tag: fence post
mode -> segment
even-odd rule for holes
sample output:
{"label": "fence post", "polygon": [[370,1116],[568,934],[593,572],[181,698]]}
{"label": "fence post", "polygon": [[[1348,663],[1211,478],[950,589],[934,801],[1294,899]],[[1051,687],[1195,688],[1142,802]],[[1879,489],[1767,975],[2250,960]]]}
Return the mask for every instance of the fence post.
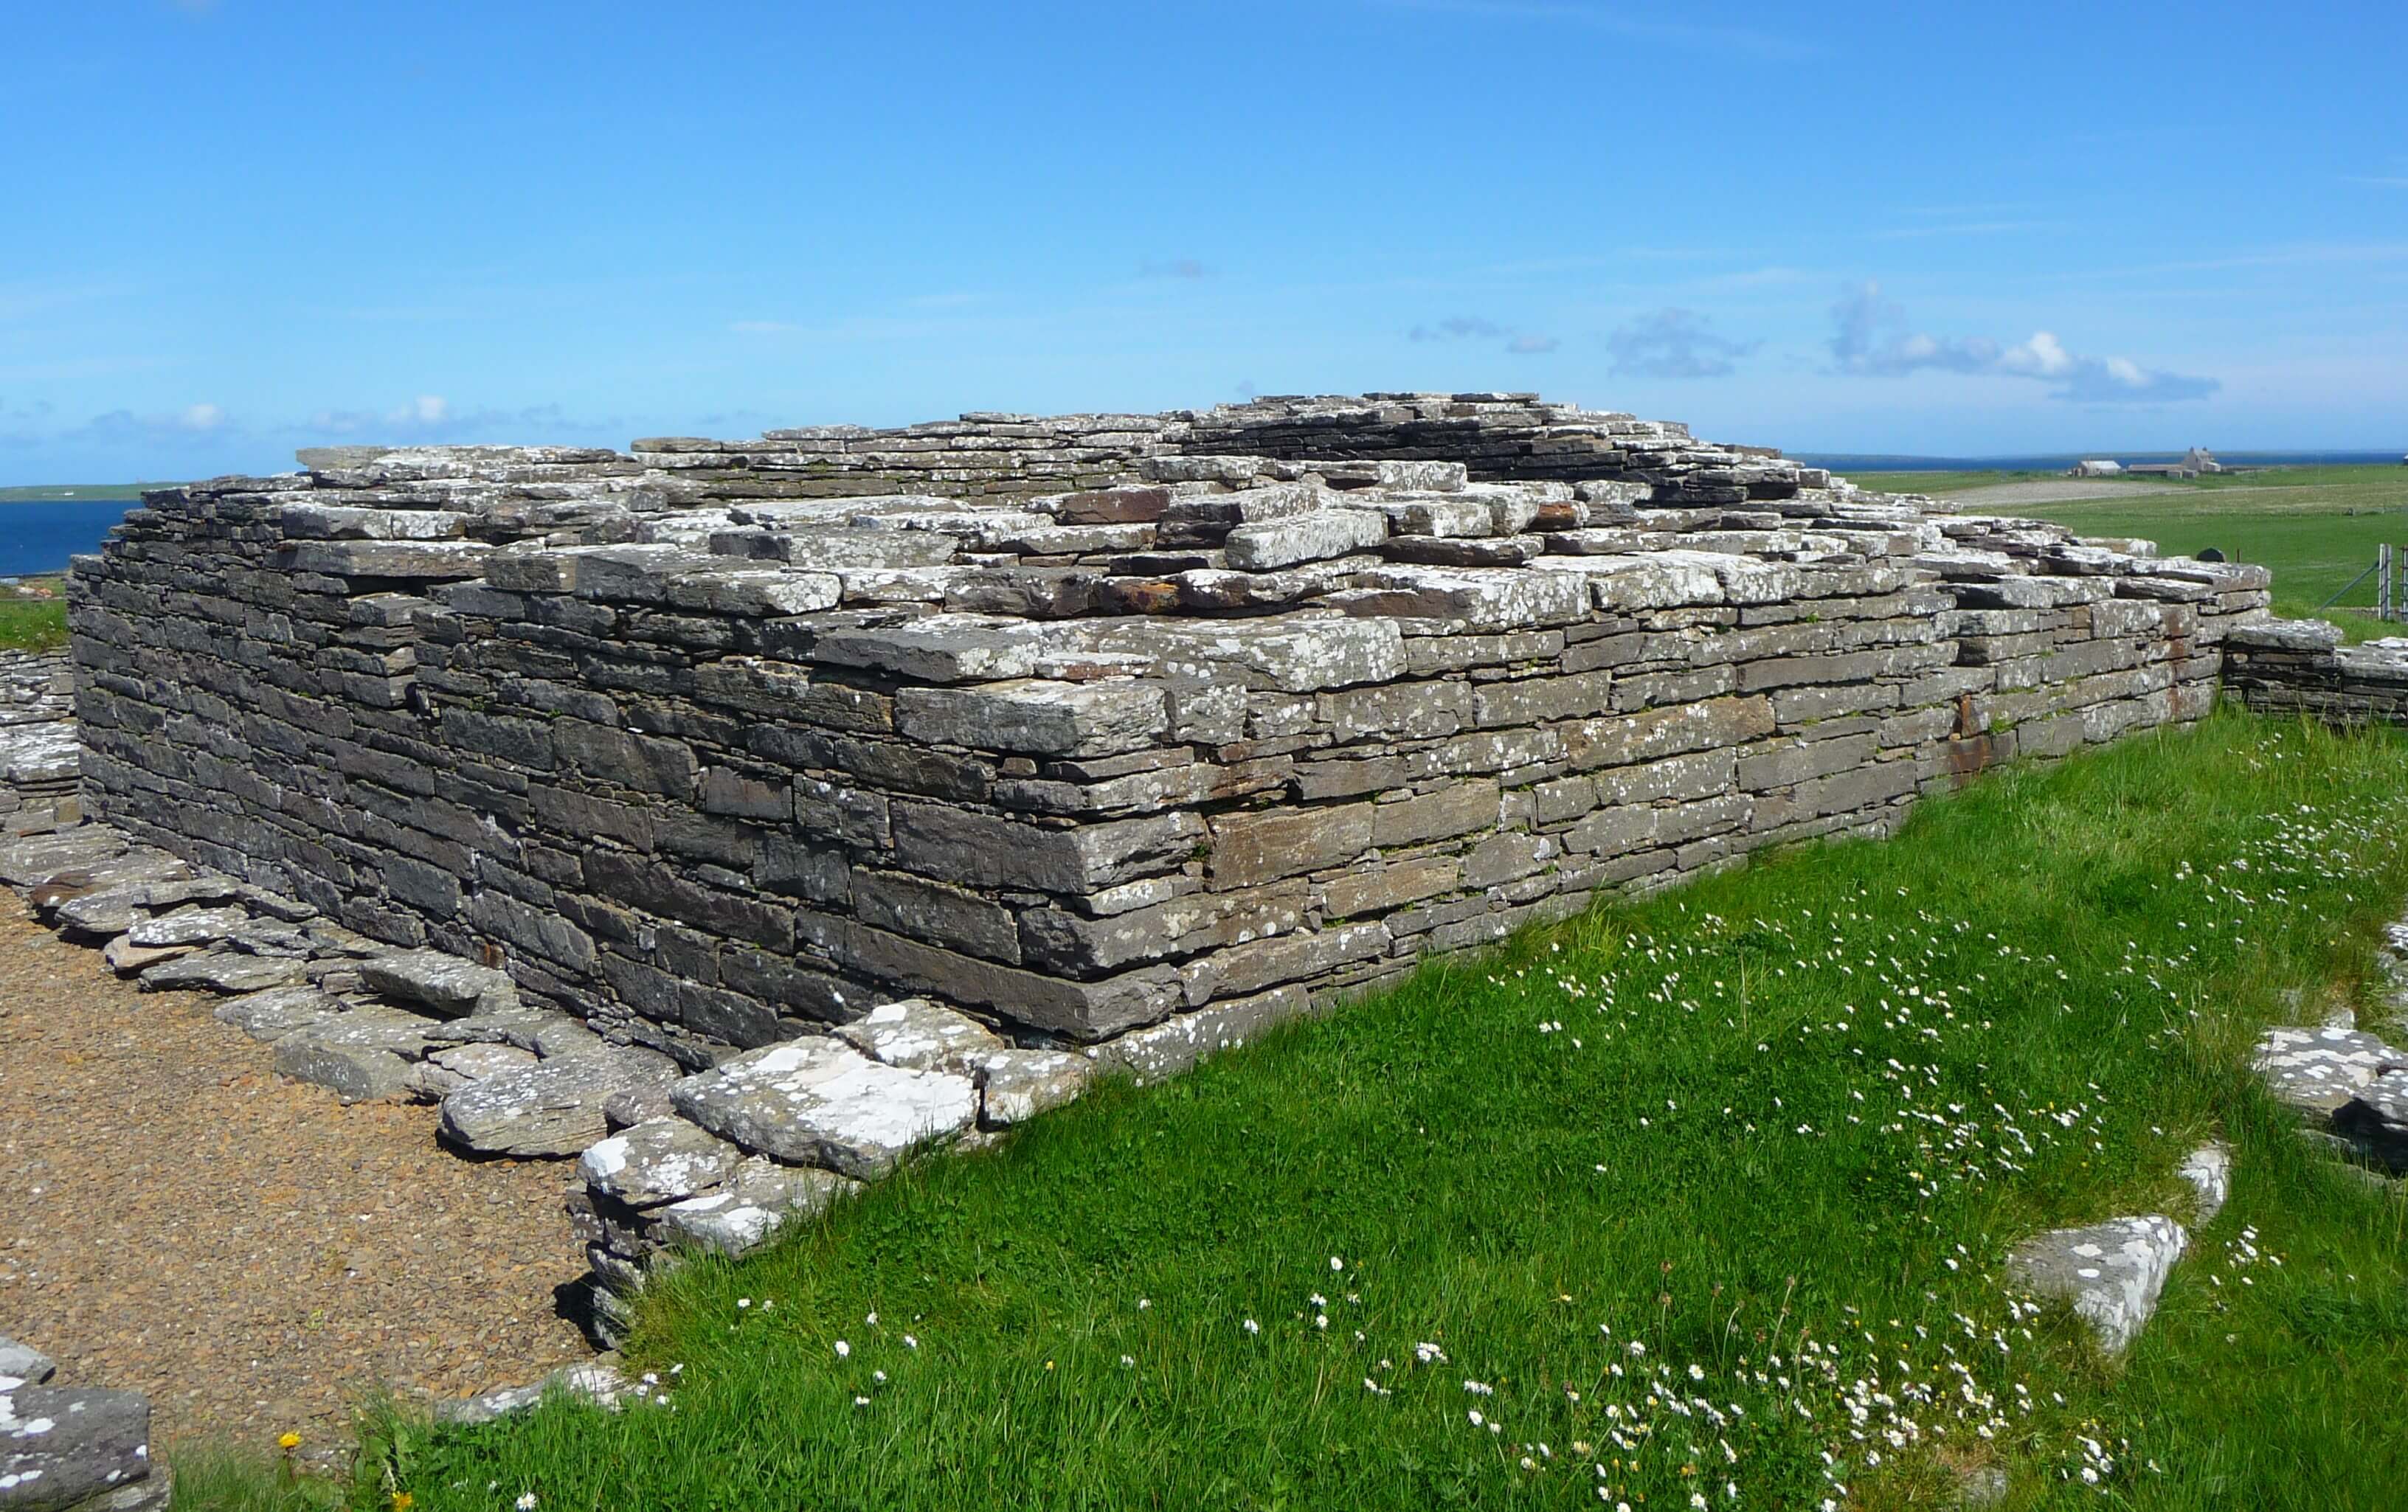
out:
{"label": "fence post", "polygon": [[2377,568],[2378,585],[2375,616],[2379,621],[2390,621],[2393,618],[2394,573],[2394,550],[2390,544],[2379,544]]}

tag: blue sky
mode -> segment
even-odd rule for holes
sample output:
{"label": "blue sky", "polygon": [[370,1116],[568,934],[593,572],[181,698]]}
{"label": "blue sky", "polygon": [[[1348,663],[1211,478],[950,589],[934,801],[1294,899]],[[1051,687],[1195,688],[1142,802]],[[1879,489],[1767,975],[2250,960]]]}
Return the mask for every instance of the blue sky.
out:
{"label": "blue sky", "polygon": [[1224,0],[1216,5],[323,5],[268,0],[15,6],[0,70],[0,139],[11,145],[0,241],[0,483],[280,469],[295,446],[333,441],[626,440],[840,421],[894,424],[971,409],[1170,408],[1266,392],[1509,388],[1692,422],[1703,435],[1811,452],[2408,446],[2408,7],[2395,3],[1961,7],[1504,0]]}

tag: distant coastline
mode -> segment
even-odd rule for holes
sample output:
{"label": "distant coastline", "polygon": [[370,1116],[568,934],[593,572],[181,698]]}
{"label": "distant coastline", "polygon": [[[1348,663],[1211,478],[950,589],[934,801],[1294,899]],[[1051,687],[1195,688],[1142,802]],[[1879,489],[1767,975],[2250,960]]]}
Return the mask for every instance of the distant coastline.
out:
{"label": "distant coastline", "polygon": [[[1924,456],[1891,454],[1793,453],[1800,464],[1846,474],[1886,472],[2065,471],[2083,459],[2113,458],[2128,464],[2178,462],[2182,451],[2129,451],[2101,449],[2080,452],[1969,457]],[[2214,449],[2215,456],[2229,466],[2398,465],[2408,449],[2299,451],[2229,450]]]}
{"label": "distant coastline", "polygon": [[33,503],[77,503],[97,501],[123,500],[137,504],[143,491],[177,487],[176,483],[165,481],[138,481],[122,483],[28,485],[0,488],[0,505]]}

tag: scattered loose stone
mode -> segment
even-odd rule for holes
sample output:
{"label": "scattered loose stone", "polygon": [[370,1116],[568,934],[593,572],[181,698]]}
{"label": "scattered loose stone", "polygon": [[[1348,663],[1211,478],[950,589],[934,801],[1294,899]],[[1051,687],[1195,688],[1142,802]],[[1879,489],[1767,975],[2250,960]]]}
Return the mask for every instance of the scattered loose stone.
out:
{"label": "scattered loose stone", "polygon": [[300,1029],[321,1023],[339,1014],[345,1006],[338,1000],[310,986],[288,986],[238,996],[218,1006],[212,1012],[217,1020],[240,1029],[257,1040],[273,1041]]}
{"label": "scattered loose stone", "polygon": [[837,1027],[834,1035],[874,1060],[907,1070],[939,1070],[963,1073],[984,1057],[1006,1048],[1001,1038],[977,1020],[924,998],[910,998],[876,1006],[858,1020]]}
{"label": "scattered loose stone", "polygon": [[724,1138],[790,1163],[818,1165],[862,1180],[886,1176],[903,1155],[918,1146],[960,1133],[976,1118],[977,1095],[969,1078],[947,1073],[910,1071],[878,1063],[830,1040],[787,1042],[754,1050],[675,1084],[671,1099],[681,1114]]}
{"label": "scattered loose stone", "polygon": [[837,1200],[860,1189],[860,1183],[819,1168],[783,1166],[757,1156],[745,1161],[721,1190],[668,1205],[653,1214],[669,1235],[730,1258],[746,1254],[767,1243],[786,1222],[816,1217]]}
{"label": "scattered loose stone", "polygon": [[[147,1483],[151,1476],[149,1456],[150,1406],[145,1397],[133,1391],[28,1385],[0,1395],[0,1506],[35,1512],[79,1508],[94,1499]],[[120,1508],[165,1506],[164,1483],[157,1497],[117,1504]]]}
{"label": "scattered loose stone", "polygon": [[580,1174],[591,1189],[638,1210],[685,1199],[717,1187],[733,1175],[745,1157],[739,1148],[683,1119],[672,1117],[650,1120],[588,1147],[580,1158]]}
{"label": "scattered loose stone", "polygon": [[2251,1063],[2276,1100],[2298,1112],[2319,1118],[2332,1115],[2387,1065],[2408,1063],[2408,1056],[2370,1034],[2341,1028],[2312,1029],[2281,1027],[2267,1030],[2258,1045]]}
{"label": "scattered loose stone", "polygon": [[2169,1217],[2151,1215],[2113,1220],[2088,1227],[2048,1231],[2018,1246],[2009,1256],[2009,1270],[2015,1282],[2036,1297],[2065,1301],[2093,1326],[2102,1350],[2111,1355],[2122,1353],[2150,1318],[2170,1272],[2187,1246],[2185,1227]]}
{"label": "scattered loose stone", "polygon": [[135,946],[127,934],[120,934],[102,948],[105,963],[121,975],[136,975],[153,965],[189,953],[195,948],[181,946],[151,947]]}
{"label": "scattered loose stone", "polygon": [[131,945],[143,947],[210,945],[222,940],[249,922],[248,910],[238,907],[185,906],[156,917],[135,920],[124,927]]}
{"label": "scattered loose stone", "polygon": [[447,1140],[477,1151],[527,1157],[574,1156],[608,1134],[601,1105],[614,1092],[635,1086],[666,1084],[678,1075],[675,1063],[652,1051],[613,1048],[548,1060],[462,1087],[443,1097],[439,1131]]}
{"label": "scattered loose stone", "polygon": [[421,1005],[436,1014],[452,1017],[497,1012],[517,1006],[516,986],[504,973],[430,949],[391,951],[367,958],[358,965],[364,984],[381,994]]}
{"label": "scattered loose stone", "polygon": [[988,1053],[977,1063],[982,1097],[981,1121],[987,1128],[1008,1128],[1072,1101],[1082,1093],[1095,1072],[1095,1063],[1075,1053],[1054,1051],[1006,1049]]}
{"label": "scattered loose stone", "polygon": [[209,950],[185,954],[146,967],[139,976],[144,988],[153,991],[206,990],[222,993],[251,993],[301,983],[307,978],[306,961],[294,957],[255,955],[226,950]]}

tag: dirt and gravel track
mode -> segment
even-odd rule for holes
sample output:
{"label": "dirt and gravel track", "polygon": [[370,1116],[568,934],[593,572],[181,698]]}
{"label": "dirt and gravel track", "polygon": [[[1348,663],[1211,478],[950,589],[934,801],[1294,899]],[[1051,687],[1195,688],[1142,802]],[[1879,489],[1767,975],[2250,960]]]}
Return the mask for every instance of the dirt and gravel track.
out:
{"label": "dirt and gravel track", "polygon": [[386,1105],[340,1107],[330,1092],[277,1077],[268,1047],[211,1018],[212,996],[142,992],[108,971],[96,951],[65,944],[33,923],[14,898],[0,891],[0,1331],[53,1355],[64,1382],[142,1390],[154,1404],[154,1435],[167,1446],[209,1437],[263,1449],[288,1429],[321,1446],[343,1437],[353,1403],[377,1389],[452,1396],[535,1379],[550,1367],[591,1354],[554,1295],[586,1270],[562,1209],[571,1163],[466,1161],[437,1146],[433,1107]]}

